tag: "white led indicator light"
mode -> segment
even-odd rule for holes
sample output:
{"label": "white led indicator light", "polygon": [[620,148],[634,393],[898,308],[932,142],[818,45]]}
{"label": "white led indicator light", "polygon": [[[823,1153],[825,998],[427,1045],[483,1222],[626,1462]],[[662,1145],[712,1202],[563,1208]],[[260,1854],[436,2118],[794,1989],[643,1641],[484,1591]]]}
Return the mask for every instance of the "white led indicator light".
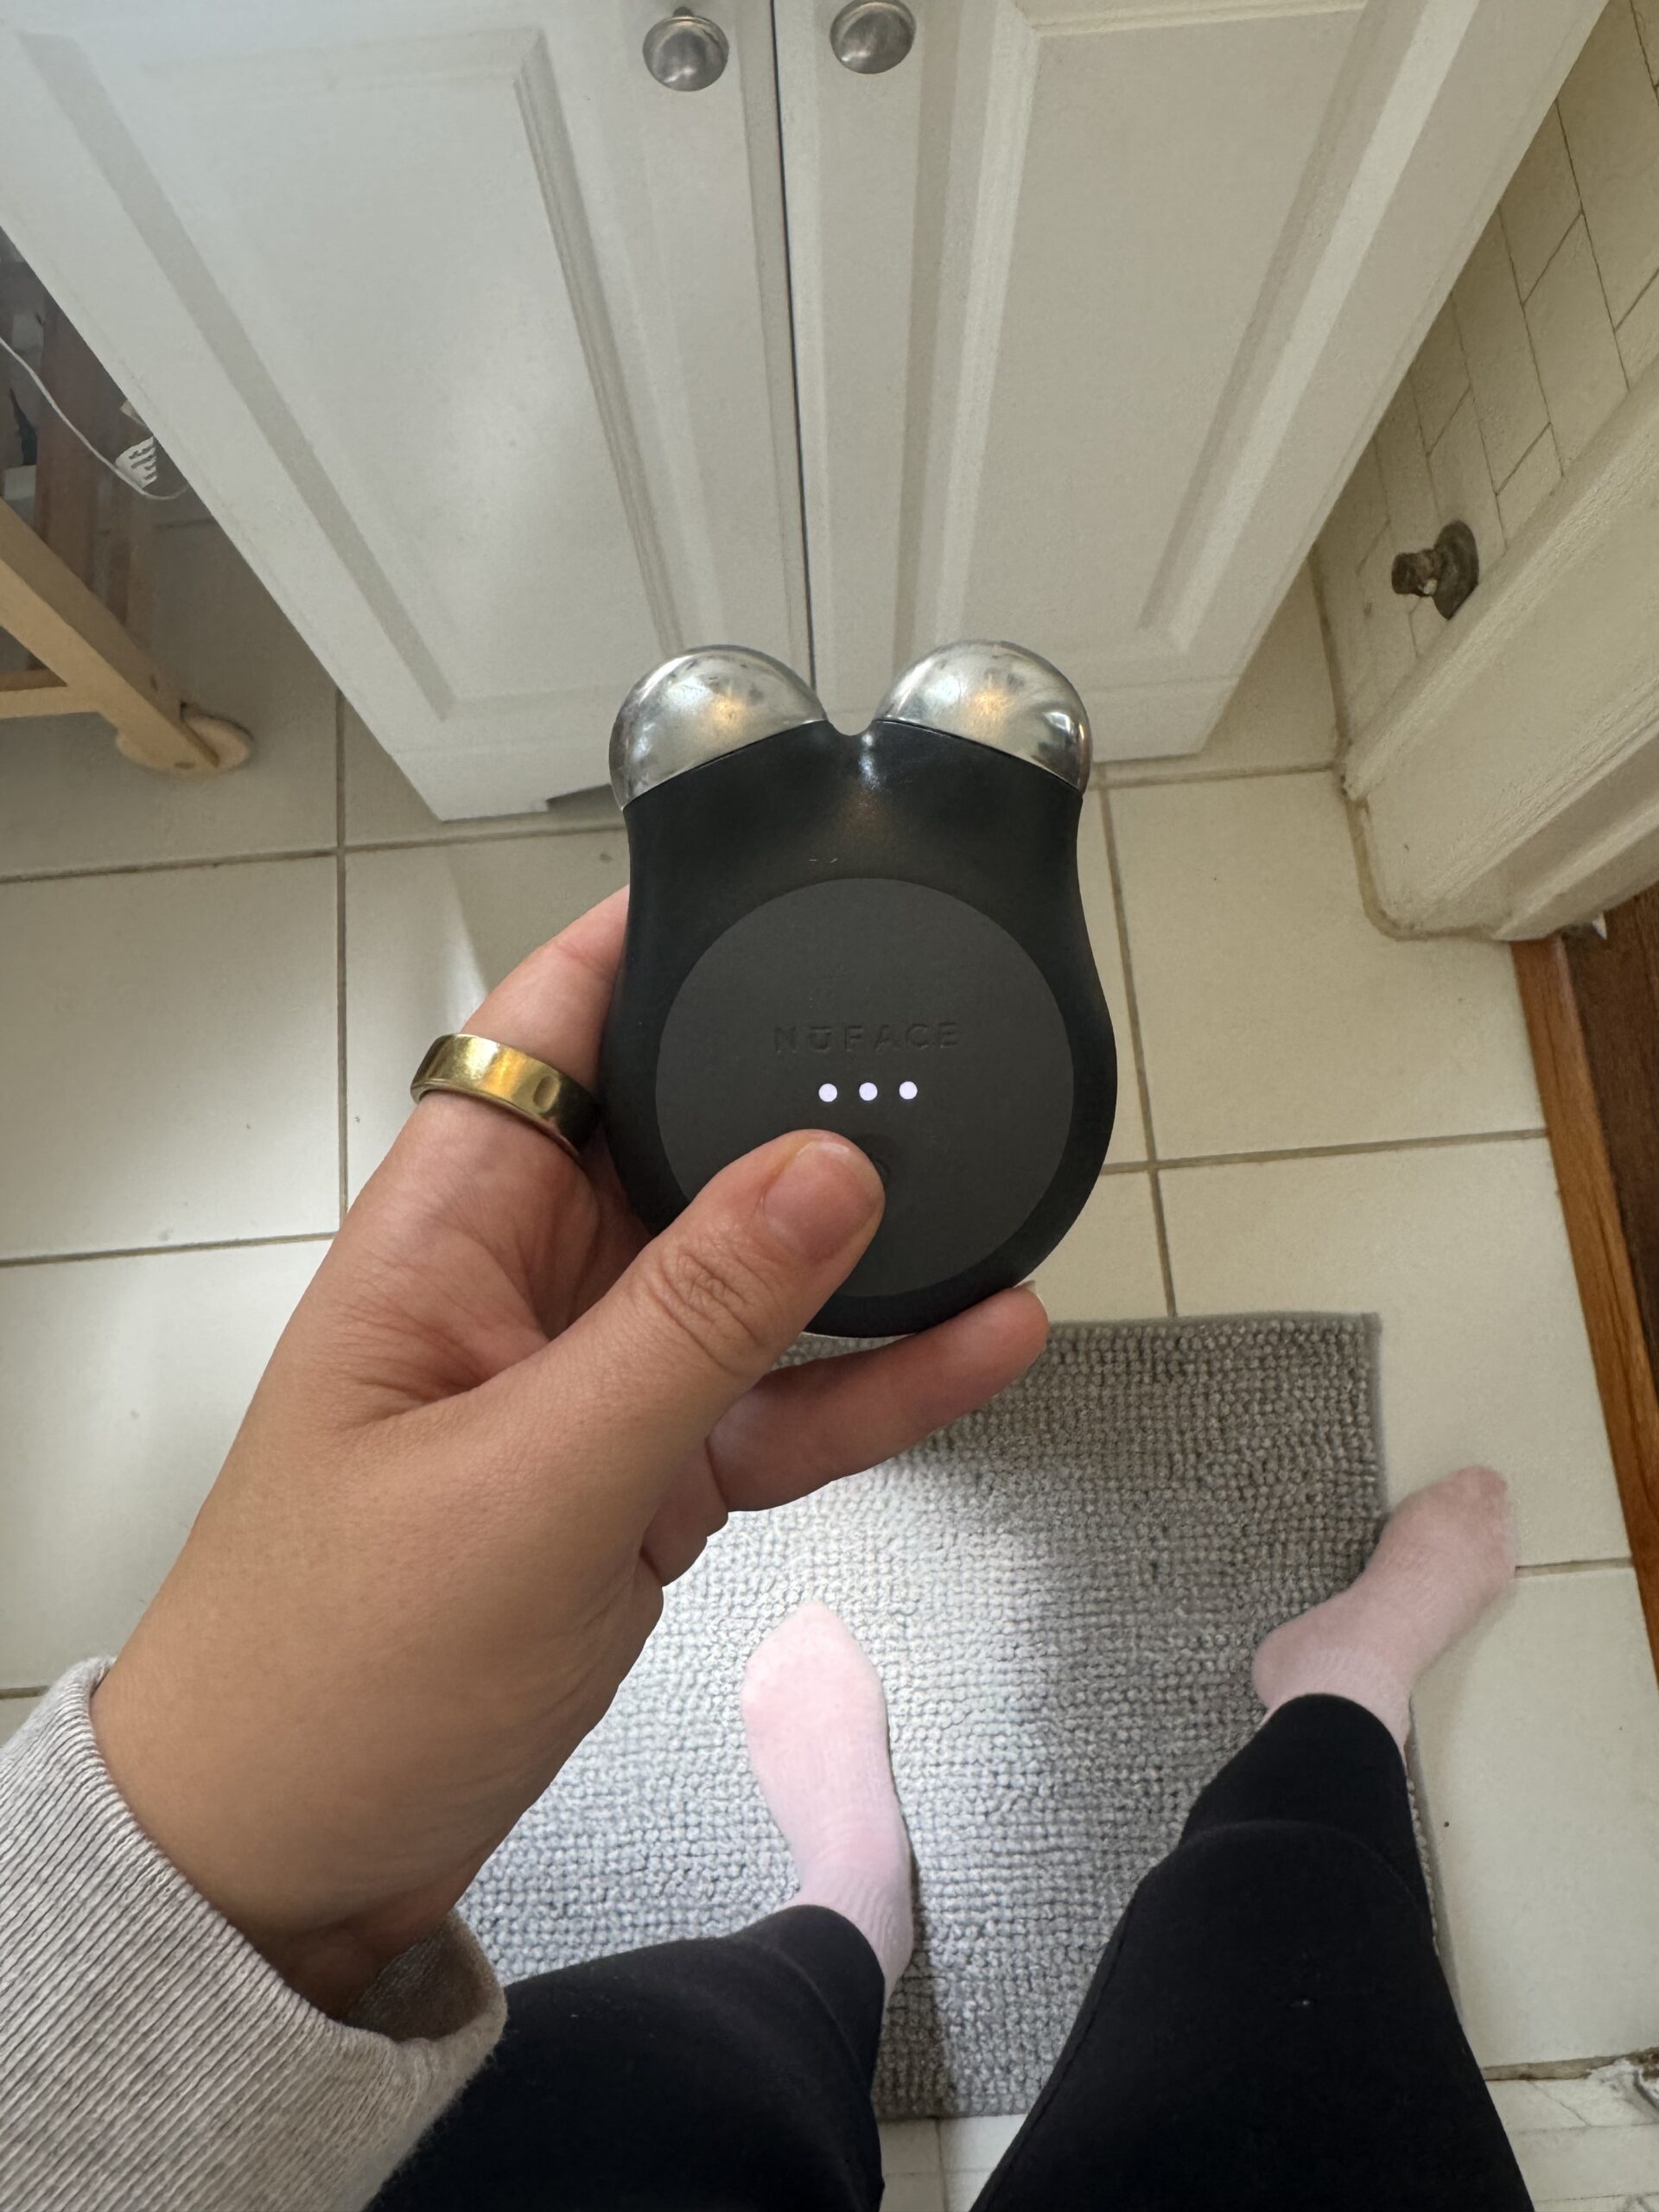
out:
{"label": "white led indicator light", "polygon": [[859,1085],[859,1094],[861,1100],[868,1102],[874,1100],[878,1096],[878,1086],[873,1081],[865,1081]]}
{"label": "white led indicator light", "polygon": [[899,1094],[901,1098],[907,1101],[914,1099],[918,1094],[918,1085],[913,1080],[905,1080],[899,1086]]}
{"label": "white led indicator light", "polygon": [[827,1103],[835,1102],[838,1096],[838,1087],[833,1083],[826,1082],[819,1086],[818,1096],[821,1101]]}

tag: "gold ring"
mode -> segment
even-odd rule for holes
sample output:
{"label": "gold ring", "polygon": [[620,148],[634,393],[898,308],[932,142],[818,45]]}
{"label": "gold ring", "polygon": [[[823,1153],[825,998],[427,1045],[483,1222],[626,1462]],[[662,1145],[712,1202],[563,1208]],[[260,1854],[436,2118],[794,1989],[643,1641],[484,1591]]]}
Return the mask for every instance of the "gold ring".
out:
{"label": "gold ring", "polygon": [[517,1049],[465,1032],[438,1037],[424,1055],[410,1084],[410,1095],[417,1103],[428,1091],[439,1090],[474,1097],[510,1111],[550,1136],[575,1159],[593,1133],[598,1116],[598,1103],[584,1086],[553,1066]]}

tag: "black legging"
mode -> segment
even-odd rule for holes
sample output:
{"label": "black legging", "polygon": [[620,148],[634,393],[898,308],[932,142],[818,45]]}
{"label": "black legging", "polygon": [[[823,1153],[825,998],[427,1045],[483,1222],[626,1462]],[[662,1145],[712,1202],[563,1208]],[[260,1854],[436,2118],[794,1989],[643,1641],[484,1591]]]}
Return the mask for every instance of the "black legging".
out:
{"label": "black legging", "polygon": [[[1439,1968],[1400,1755],[1383,1726],[1356,1704],[1320,1695],[1285,1706],[1201,1795],[1175,1852],[1143,1881],[1108,1946],[1071,2036],[1036,2106],[979,2200],[979,2212],[1521,2212],[1530,2202]],[[879,2141],[870,2100],[883,1993],[874,1955],[850,1923],[827,1909],[788,1909],[730,1938],[667,1944],[521,1981],[509,1990],[509,2025],[494,2056],[376,2201],[385,2212],[866,2212],[881,2199]]]}

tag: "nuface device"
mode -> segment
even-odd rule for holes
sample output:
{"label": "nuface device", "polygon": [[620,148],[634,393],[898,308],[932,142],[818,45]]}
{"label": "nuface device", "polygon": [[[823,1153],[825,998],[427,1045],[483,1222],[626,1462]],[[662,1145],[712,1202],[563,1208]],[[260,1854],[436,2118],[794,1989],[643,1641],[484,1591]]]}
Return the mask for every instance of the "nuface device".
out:
{"label": "nuface device", "polygon": [[845,1337],[901,1334],[925,1327],[1030,1274],[1077,1217],[1101,1169],[1116,1112],[1116,1051],[1080,901],[1076,838],[1091,760],[1088,722],[1076,691],[1048,662],[1007,643],[973,642],[936,650],[898,680],[865,731],[838,730],[803,680],[766,654],[722,645],[676,657],[633,687],[613,726],[610,773],[629,835],[632,890],[624,958],[606,1033],[602,1085],[608,1142],[629,1199],[654,1233],[722,1166],[787,1130],[823,1127],[861,1145],[884,1178],[886,1212],[868,1250],[812,1326]]}

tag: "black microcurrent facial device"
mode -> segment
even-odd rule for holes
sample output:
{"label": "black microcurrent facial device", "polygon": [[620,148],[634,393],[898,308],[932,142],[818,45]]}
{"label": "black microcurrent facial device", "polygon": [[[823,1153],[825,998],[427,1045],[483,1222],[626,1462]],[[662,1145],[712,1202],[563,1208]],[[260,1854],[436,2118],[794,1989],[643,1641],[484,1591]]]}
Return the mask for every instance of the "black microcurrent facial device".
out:
{"label": "black microcurrent facial device", "polygon": [[1087,721],[1078,696],[1053,666],[1007,643],[963,643],[934,652],[899,679],[865,732],[837,730],[809,686],[769,656],[728,646],[671,659],[629,692],[612,734],[611,776],[629,835],[632,890],[624,958],[606,1033],[602,1084],[608,1142],[630,1201],[655,1233],[721,1167],[771,1137],[804,1127],[837,1130],[861,1147],[884,1177],[887,1210],[871,1246],[812,1326],[842,1336],[899,1335],[930,1325],[1029,1274],[1076,1219],[1101,1169],[1115,1116],[1116,1052],[1080,905],[1076,836],[1091,760]]}

